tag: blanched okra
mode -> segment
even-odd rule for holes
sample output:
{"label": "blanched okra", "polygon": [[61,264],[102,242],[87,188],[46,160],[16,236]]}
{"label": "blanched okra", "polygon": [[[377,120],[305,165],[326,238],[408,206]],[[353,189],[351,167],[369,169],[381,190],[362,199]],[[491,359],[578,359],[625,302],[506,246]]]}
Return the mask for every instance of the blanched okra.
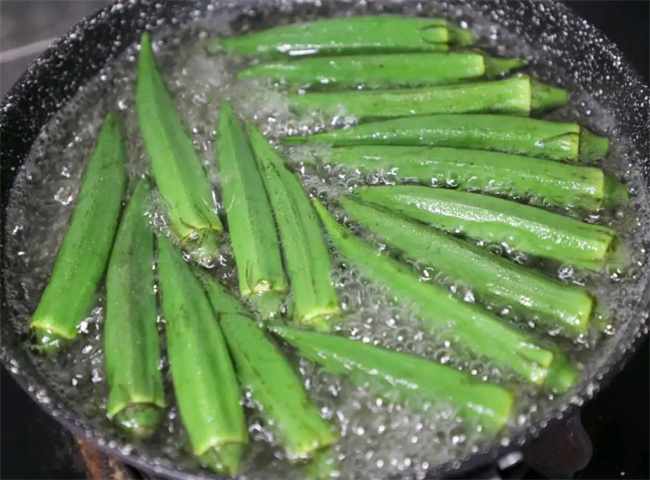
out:
{"label": "blanched okra", "polygon": [[189,266],[166,237],[158,237],[159,256],[158,265],[162,310],[166,323],[167,349],[174,387],[182,420],[189,437],[193,454],[215,471],[226,474],[233,474],[239,472],[241,459],[249,439],[241,403],[241,395],[235,372],[225,340],[209,301],[201,285]]}
{"label": "blanched okra", "polygon": [[328,118],[343,115],[352,116],[360,121],[435,114],[460,113],[504,113],[516,115],[528,115],[531,111],[553,108],[567,103],[569,94],[564,90],[549,86],[522,75],[494,81],[477,82],[419,88],[375,91],[371,90],[322,93],[301,93],[288,95],[290,109],[301,114],[319,110]]}
{"label": "blanched okra", "polygon": [[619,206],[626,203],[629,196],[624,186],[598,168],[576,166],[553,161],[497,152],[439,147],[365,146],[330,148],[322,159],[329,163],[340,165],[368,174],[391,173],[399,180],[415,179],[425,184],[432,184],[443,187],[448,186],[465,191],[475,191],[506,196],[511,198],[532,200],[536,203],[590,211]]}
{"label": "blanched okra", "polygon": [[415,356],[400,353],[329,334],[280,326],[272,328],[274,332],[298,349],[299,353],[310,360],[323,366],[327,372],[348,375],[353,382],[363,385],[369,380],[373,380],[384,388],[383,394],[391,399],[397,393],[397,401],[402,403],[411,397],[424,396],[448,403],[459,408],[459,416],[479,425],[489,432],[494,433],[502,428],[506,424],[512,409],[514,398],[511,392],[499,386],[487,383],[451,368],[443,366]]}
{"label": "blanched okra", "polygon": [[444,19],[420,18],[412,18],[388,15],[381,16],[361,16],[324,19],[311,22],[290,24],[234,37],[207,39],[206,48],[211,52],[226,50],[241,55],[265,57],[294,57],[312,55],[336,55],[379,53],[438,52],[447,50],[447,44],[467,45],[472,43],[472,33],[449,24]]}
{"label": "blanched okra", "polygon": [[261,412],[272,425],[272,429],[277,433],[289,459],[300,460],[308,458],[317,451],[336,442],[337,436],[327,422],[320,417],[318,409],[309,397],[295,371],[264,331],[249,318],[241,315],[225,313],[221,316],[221,326],[236,364],[239,378],[242,385],[251,392],[254,401],[260,405]]}
{"label": "blanched okra", "polygon": [[31,326],[35,333],[38,344],[46,350],[56,350],[64,343],[76,338],[78,326],[90,310],[95,300],[95,292],[106,268],[117,228],[126,181],[126,154],[122,141],[117,118],[113,115],[108,115],[101,129],[95,149],[85,170],[70,224],[67,230],[57,257],[49,282],[31,319]]}
{"label": "blanched okra", "polygon": [[290,144],[317,143],[338,146],[371,145],[434,146],[469,148],[514,153],[550,159],[575,162],[596,160],[604,157],[608,149],[608,142],[606,138],[597,136],[575,123],[558,123],[525,117],[487,114],[442,114],[401,118],[362,124],[346,129],[334,130],[307,136],[286,136],[283,141]]}
{"label": "blanched okra", "polygon": [[306,58],[299,61],[285,60],[254,65],[238,73],[238,78],[269,78],[274,81],[296,87],[312,86],[322,88],[355,88],[361,86],[367,88],[411,87],[418,86],[453,84],[486,76],[494,76],[509,72],[523,66],[525,62],[521,60],[490,57],[483,54],[470,52],[456,53],[418,53]]}
{"label": "blanched okra", "polygon": [[583,288],[560,283],[534,271],[523,267],[437,230],[346,197],[341,200],[341,204],[354,221],[362,224],[383,241],[422,263],[433,267],[438,271],[461,282],[482,296],[496,301],[526,315],[538,317],[541,322],[569,336],[575,336],[585,333],[589,328],[594,299]]}
{"label": "blanched okra", "polygon": [[160,360],[160,346],[157,327],[157,307],[154,286],[154,237],[145,214],[148,204],[150,190],[146,180],[139,180],[123,215],[111,254],[106,277],[106,312],[104,332],[104,345],[107,379],[110,389],[107,413],[117,423],[131,432],[134,436],[145,437],[151,434],[160,420],[165,401],[161,374],[158,368]]}
{"label": "blanched okra", "polygon": [[278,314],[279,308],[288,286],[283,267],[280,247],[272,212],[264,185],[248,140],[229,103],[224,103],[221,108],[218,126],[217,143],[219,163],[219,172],[224,208],[226,212],[234,257],[237,265],[240,293],[257,302],[264,317],[272,317]]}
{"label": "blanched okra", "polygon": [[317,216],[309,199],[297,177],[289,170],[281,157],[267,141],[257,127],[248,123],[246,127],[257,162],[274,214],[279,231],[285,261],[294,299],[294,317],[297,322],[328,329],[328,318],[341,312],[331,277],[331,265],[328,249],[322,234]]}
{"label": "blanched okra", "polygon": [[357,194],[360,199],[395,211],[448,232],[462,234],[470,238],[507,245],[511,249],[529,254],[553,259],[580,268],[596,270],[603,268],[608,258],[620,245],[615,231],[607,227],[583,222],[538,208],[498,198],[478,194],[420,186],[381,186],[358,189]]}
{"label": "blanched okra", "polygon": [[157,69],[149,35],[145,33],[142,37],[137,76],[136,102],[138,119],[142,136],[151,165],[156,185],[159,190],[173,229],[182,242],[198,243],[208,255],[214,255],[217,251],[217,235],[223,228],[214,204],[211,185],[184,126],[181,117],[168,92],[163,79]]}
{"label": "blanched okra", "polygon": [[[363,275],[370,280],[386,286],[397,301],[408,302],[418,308],[418,315],[433,325],[452,329],[449,333],[460,344],[478,354],[487,358],[500,368],[511,370],[527,381],[537,384],[545,384],[559,391],[566,391],[576,379],[576,374],[559,351],[545,347],[528,333],[511,326],[480,307],[454,298],[441,287],[420,281],[407,266],[385,255],[379,255],[373,246],[357,238],[337,222],[320,202],[315,201],[315,207],[332,240],[342,255],[359,267]],[[557,369],[563,373],[556,374]]]}

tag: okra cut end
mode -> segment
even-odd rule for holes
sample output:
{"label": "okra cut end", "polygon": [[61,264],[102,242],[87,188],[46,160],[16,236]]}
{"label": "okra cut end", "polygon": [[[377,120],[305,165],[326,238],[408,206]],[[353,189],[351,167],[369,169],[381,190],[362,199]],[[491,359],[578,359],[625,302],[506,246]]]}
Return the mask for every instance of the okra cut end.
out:
{"label": "okra cut end", "polygon": [[503,58],[486,56],[484,56],[485,66],[485,72],[486,76],[491,77],[498,76],[509,73],[515,70],[525,67],[527,64],[525,60],[510,58]]}
{"label": "okra cut end", "polygon": [[206,465],[212,470],[218,473],[230,475],[239,473],[241,468],[241,460],[246,448],[245,444],[233,442],[211,447],[205,452],[199,456],[200,461]]}
{"label": "okra cut end", "polygon": [[579,147],[579,159],[583,161],[592,161],[602,159],[607,155],[609,147],[609,142],[607,138],[596,135],[582,126],[580,130]]}
{"label": "okra cut end", "polygon": [[128,432],[130,436],[138,438],[146,438],[152,435],[162,418],[163,409],[154,404],[134,404],[126,407],[114,416],[113,421],[123,429]]}
{"label": "okra cut end", "polygon": [[286,294],[283,292],[268,291],[258,294],[254,294],[249,297],[254,307],[259,313],[263,321],[278,321],[282,314]]}
{"label": "okra cut end", "polygon": [[461,27],[450,25],[448,27],[448,43],[457,46],[468,46],[474,44],[474,38],[473,34],[470,30],[461,28]]}
{"label": "okra cut end", "polygon": [[316,331],[323,332],[331,332],[334,326],[340,319],[342,311],[338,305],[330,308],[321,310],[304,317],[297,319],[296,323],[304,326]]}
{"label": "okra cut end", "polygon": [[535,111],[553,109],[565,105],[569,102],[569,94],[567,90],[549,85],[534,79],[531,79],[531,110]]}
{"label": "okra cut end", "polygon": [[57,352],[61,347],[75,338],[75,334],[71,335],[68,333],[59,332],[48,324],[51,322],[43,321],[37,318],[36,318],[32,320],[32,327],[36,337],[36,345],[38,350],[47,354],[51,354]]}
{"label": "okra cut end", "polygon": [[553,361],[549,367],[545,382],[545,385],[555,392],[558,393],[564,393],[574,386],[579,377],[579,373],[569,362],[568,358],[563,354],[557,351],[554,355]]}
{"label": "okra cut end", "polygon": [[604,175],[604,183],[602,203],[602,207],[606,209],[615,209],[626,205],[629,200],[629,191],[624,185],[615,178],[608,175]]}

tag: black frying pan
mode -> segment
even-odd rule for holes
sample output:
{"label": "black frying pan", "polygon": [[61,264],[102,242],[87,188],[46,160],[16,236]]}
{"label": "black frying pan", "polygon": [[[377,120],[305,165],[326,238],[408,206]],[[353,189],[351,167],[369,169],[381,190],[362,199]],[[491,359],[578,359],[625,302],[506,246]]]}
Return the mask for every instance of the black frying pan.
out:
{"label": "black frying pan", "polygon": [[[521,43],[545,47],[545,51],[532,62],[554,67],[540,72],[562,71],[559,81],[570,88],[589,92],[611,114],[617,124],[614,130],[607,132],[610,138],[625,139],[637,168],[642,169],[647,186],[650,173],[648,134],[648,90],[614,45],[593,27],[583,22],[562,5],[550,2],[497,0],[466,5],[460,2],[426,2],[421,14],[441,13],[455,20],[492,24],[494,28],[479,28],[485,38],[497,31],[499,44],[505,45],[510,53],[521,54]],[[80,24],[45,52],[4,99],[0,108],[1,168],[1,198],[2,240],[7,235],[6,212],[11,186],[41,128],[89,79],[139,37],[144,29],[164,29],[208,13],[208,2],[140,2],[107,7]],[[193,478],[211,475],[192,466],[173,462],[154,449],[143,447],[128,451],[123,448],[124,442],[102,419],[89,417],[75,409],[49,385],[36,367],[21,338],[9,320],[14,313],[8,300],[3,268],[1,300],[0,358],[16,379],[42,407],[76,435],[85,437],[109,454],[154,474],[178,478]],[[593,388],[582,387],[571,405],[556,409],[550,415],[517,434],[507,447],[494,443],[471,457],[432,467],[432,475],[458,474],[486,464],[511,450],[518,449],[550,425],[568,416],[606,384],[621,368],[647,332],[645,312],[649,303],[648,288],[637,303],[638,321],[625,324],[603,345]],[[355,6],[355,2],[333,1],[284,1],[241,0],[228,3],[214,1],[211,15],[228,15],[236,29],[244,22],[255,28],[263,22],[276,23],[294,15],[333,15],[343,10],[360,12],[401,12],[405,8],[412,12],[415,2],[377,1],[366,7]],[[3,267],[7,264],[5,241],[0,244]]]}

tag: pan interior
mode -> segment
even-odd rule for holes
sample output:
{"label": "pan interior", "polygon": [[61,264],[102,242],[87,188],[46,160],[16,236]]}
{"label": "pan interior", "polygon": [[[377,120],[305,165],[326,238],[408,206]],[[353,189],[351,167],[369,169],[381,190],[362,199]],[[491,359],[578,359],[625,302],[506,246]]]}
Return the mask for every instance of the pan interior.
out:
{"label": "pan interior", "polygon": [[[374,384],[362,390],[340,376],[328,374],[301,360],[298,364],[308,388],[324,415],[343,432],[336,451],[341,459],[342,478],[421,477],[429,470],[446,464],[458,469],[462,460],[495,446],[512,446],[572,405],[579,405],[597,391],[600,380],[638,335],[645,333],[648,276],[646,247],[650,239],[646,175],[647,146],[624,113],[626,102],[633,101],[596,84],[587,58],[577,69],[555,50],[558,42],[548,33],[542,42],[534,42],[515,12],[499,13],[497,5],[405,4],[387,6],[387,10],[412,15],[434,15],[440,12],[472,29],[485,49],[499,55],[527,58],[533,73],[544,80],[565,86],[572,92],[572,104],[551,114],[553,120],[573,120],[613,139],[614,149],[601,166],[623,180],[634,194],[630,207],[614,217],[587,219],[615,226],[629,250],[632,266],[625,276],[605,276],[589,280],[608,315],[592,332],[575,343],[559,340],[581,371],[581,380],[573,391],[557,397],[515,383],[508,374],[440,339],[440,334],[414,319],[413,309],[388,302],[385,290],[365,282],[355,269],[345,268],[342,259],[335,256],[335,280],[347,315],[340,329],[348,336],[442,362],[483,378],[502,383],[517,391],[517,410],[507,428],[495,441],[457,421],[452,406],[421,400],[405,406],[374,396]],[[99,293],[96,308],[82,324],[80,338],[63,353],[50,359],[37,355],[31,350],[28,323],[48,279],[75,202],[83,167],[90,154],[101,122],[108,111],[116,111],[123,122],[132,178],[147,171],[147,161],[138,130],[134,101],[136,49],[132,44],[85,86],[43,129],[16,178],[7,212],[4,279],[10,321],[44,384],[34,387],[37,401],[77,415],[86,432],[115,450],[145,459],[161,467],[208,474],[185,450],[186,437],[169,387],[168,417],[152,439],[144,442],[127,442],[105,417],[106,385],[102,353],[103,292]],[[225,54],[207,57],[200,42],[208,34],[230,35],[251,28],[259,29],[282,22],[356,13],[377,12],[383,5],[359,6],[326,3],[319,6],[281,4],[253,10],[254,16],[208,9],[178,28],[164,27],[156,37],[158,63],[197,148],[213,178],[218,178],[215,169],[215,130],[219,102],[229,98],[240,115],[259,123],[270,137],[324,127],[323,118],[297,118],[288,112],[287,106],[270,85],[236,81],[234,75],[243,60]],[[304,472],[288,464],[280,450],[269,445],[274,441],[259,414],[249,407],[249,426],[253,441],[243,478],[301,478]],[[369,179],[334,169],[300,167],[311,152],[297,148],[284,153],[300,169],[305,188],[314,195],[331,201]],[[234,286],[235,275],[231,256],[226,251],[210,269],[222,282]],[[555,264],[543,266],[566,282],[585,282],[583,275]],[[152,209],[154,228],[164,230],[167,225],[160,209]],[[547,24],[561,10],[549,12],[530,6]],[[416,264],[414,270],[424,276],[435,276],[436,272]],[[457,293],[471,301],[473,292],[459,288]],[[374,183],[391,182],[390,176],[370,179]],[[171,387],[165,358],[161,366]],[[544,332],[541,324],[525,327]],[[586,42],[585,37],[565,41]]]}

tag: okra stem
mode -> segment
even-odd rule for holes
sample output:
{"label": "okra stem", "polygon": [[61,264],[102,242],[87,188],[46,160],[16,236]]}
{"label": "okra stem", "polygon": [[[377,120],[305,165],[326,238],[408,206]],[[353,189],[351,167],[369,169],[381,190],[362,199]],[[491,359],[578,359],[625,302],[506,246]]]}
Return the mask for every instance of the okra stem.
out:
{"label": "okra stem", "polygon": [[433,52],[447,50],[447,43],[467,45],[472,43],[472,34],[467,30],[463,30],[448,24],[444,19],[420,18],[412,18],[388,15],[380,16],[362,16],[324,19],[311,22],[290,24],[234,37],[208,39],[205,45],[209,52],[218,52],[225,49],[240,55],[268,57],[295,57],[311,55],[335,55],[383,53]]}
{"label": "okra stem", "polygon": [[389,174],[399,181],[415,179],[424,184],[455,188],[465,191],[478,191],[520,199],[530,200],[534,203],[591,211],[619,206],[626,203],[628,196],[627,190],[615,179],[607,175],[599,168],[575,166],[553,161],[511,154],[478,150],[437,147],[368,146],[341,147],[327,150],[322,160],[367,174]]}
{"label": "okra stem", "polygon": [[115,422],[129,430],[134,436],[145,437],[150,436],[160,420],[165,401],[161,375],[158,367],[160,360],[160,349],[157,326],[157,307],[154,286],[154,238],[145,214],[147,209],[150,191],[146,180],[140,180],[136,186],[123,215],[109,262],[106,279],[106,311],[104,337],[105,364],[110,392],[108,402],[108,414]]}
{"label": "okra stem", "polygon": [[139,124],[147,154],[150,159],[156,185],[159,190],[173,229],[182,242],[198,243],[208,255],[214,255],[217,249],[217,234],[223,230],[213,199],[212,188],[198,156],[183,124],[182,119],[167,90],[164,80],[157,69],[151,43],[150,35],[146,32],[142,37],[137,76],[136,103]]}
{"label": "okra stem", "polygon": [[338,146],[373,145],[434,146],[469,148],[514,153],[550,159],[576,162],[596,160],[605,156],[608,148],[607,138],[596,136],[576,123],[557,123],[537,119],[514,116],[483,114],[440,114],[425,116],[400,118],[363,124],[346,129],[334,130],[307,136],[289,136],[282,140],[289,144],[317,143]]}
{"label": "okra stem", "polygon": [[39,346],[46,350],[53,351],[77,336],[77,327],[89,312],[95,299],[95,293],[106,267],[117,228],[126,181],[125,169],[126,155],[117,119],[114,115],[108,115],[100,132],[95,149],[85,170],[73,215],[57,257],[49,282],[30,321]]}
{"label": "okra stem", "polygon": [[596,270],[601,269],[610,255],[618,248],[619,242],[615,231],[607,227],[583,222],[538,208],[498,198],[471,193],[417,186],[382,186],[358,189],[357,194],[360,199],[395,211],[450,233],[460,233],[470,238],[505,245],[511,249],[529,254],[552,259],[580,268]]}
{"label": "okra stem", "polygon": [[158,237],[159,256],[158,265],[163,315],[166,321],[167,349],[174,387],[182,419],[191,442],[192,452],[211,468],[219,473],[232,474],[239,472],[241,457],[248,441],[248,434],[245,422],[239,387],[226,343],[209,301],[201,285],[189,266],[166,238]]}
{"label": "okra stem", "polygon": [[300,114],[316,111],[320,111],[328,118],[342,115],[351,116],[360,121],[435,114],[460,113],[506,113],[520,115],[528,115],[532,110],[533,103],[536,110],[552,108],[568,103],[568,96],[565,90],[534,82],[527,76],[516,76],[500,80],[421,88],[378,91],[353,91],[345,92],[288,94],[289,105],[292,110]]}
{"label": "okra stem", "polygon": [[328,318],[341,313],[335,288],[332,283],[331,274],[332,268],[326,243],[322,236],[318,218],[309,199],[297,177],[287,169],[285,162],[267,141],[257,127],[248,123],[246,127],[257,162],[273,211],[280,235],[284,257],[294,299],[294,317],[297,322],[327,328]]}
{"label": "okra stem", "polygon": [[[561,353],[544,347],[537,340],[527,333],[507,324],[476,305],[458,300],[437,285],[421,282],[406,265],[398,262],[385,255],[378,255],[376,249],[355,237],[335,220],[320,202],[314,201],[316,209],[332,240],[342,255],[354,262],[368,279],[386,286],[398,301],[409,302],[419,309],[418,314],[424,319],[434,325],[453,329],[449,334],[462,345],[487,358],[500,368],[505,368],[513,371],[523,378],[535,384],[548,383],[547,376],[554,363],[560,362],[564,363]],[[554,389],[558,385],[548,385]]]}
{"label": "okra stem", "polygon": [[265,318],[276,315],[288,286],[283,267],[280,247],[272,212],[264,185],[248,140],[228,102],[221,106],[218,128],[217,141],[219,164],[219,171],[224,207],[227,216],[233,252],[237,266],[240,293],[257,301]]}
{"label": "okra stem", "polygon": [[259,406],[261,413],[268,419],[279,436],[279,441],[283,445],[289,459],[294,461],[308,458],[317,451],[336,442],[337,436],[326,421],[321,418],[315,405],[309,397],[301,381],[293,369],[264,331],[249,318],[241,315],[226,313],[221,316],[221,326],[236,364],[239,378],[242,385],[251,392],[253,399]]}
{"label": "okra stem", "polygon": [[523,66],[525,62],[515,59],[491,58],[479,53],[420,53],[306,58],[299,61],[291,60],[282,60],[254,65],[240,72],[237,78],[267,78],[293,87],[346,88],[354,88],[358,87],[373,88],[407,87],[452,84],[488,76],[494,76],[509,72]]}
{"label": "okra stem", "polygon": [[381,385],[380,395],[393,397],[397,392],[397,402],[404,403],[408,398],[420,395],[425,395],[437,400],[449,403],[459,408],[459,416],[479,425],[492,434],[504,427],[509,417],[514,399],[512,393],[499,386],[483,382],[466,374],[412,355],[403,354],[365,344],[361,342],[324,333],[313,332],[282,326],[272,328],[274,332],[298,349],[299,353],[310,360],[321,365],[329,372],[348,375],[353,382],[364,386],[370,379]]}
{"label": "okra stem", "polygon": [[435,268],[444,274],[461,281],[481,296],[491,299],[525,314],[538,316],[541,322],[569,336],[575,336],[585,333],[589,326],[593,305],[593,299],[584,289],[559,283],[545,276],[511,262],[449,235],[382,210],[358,202],[349,197],[341,199],[341,204],[354,221],[359,222],[388,244],[397,248],[412,258]]}

